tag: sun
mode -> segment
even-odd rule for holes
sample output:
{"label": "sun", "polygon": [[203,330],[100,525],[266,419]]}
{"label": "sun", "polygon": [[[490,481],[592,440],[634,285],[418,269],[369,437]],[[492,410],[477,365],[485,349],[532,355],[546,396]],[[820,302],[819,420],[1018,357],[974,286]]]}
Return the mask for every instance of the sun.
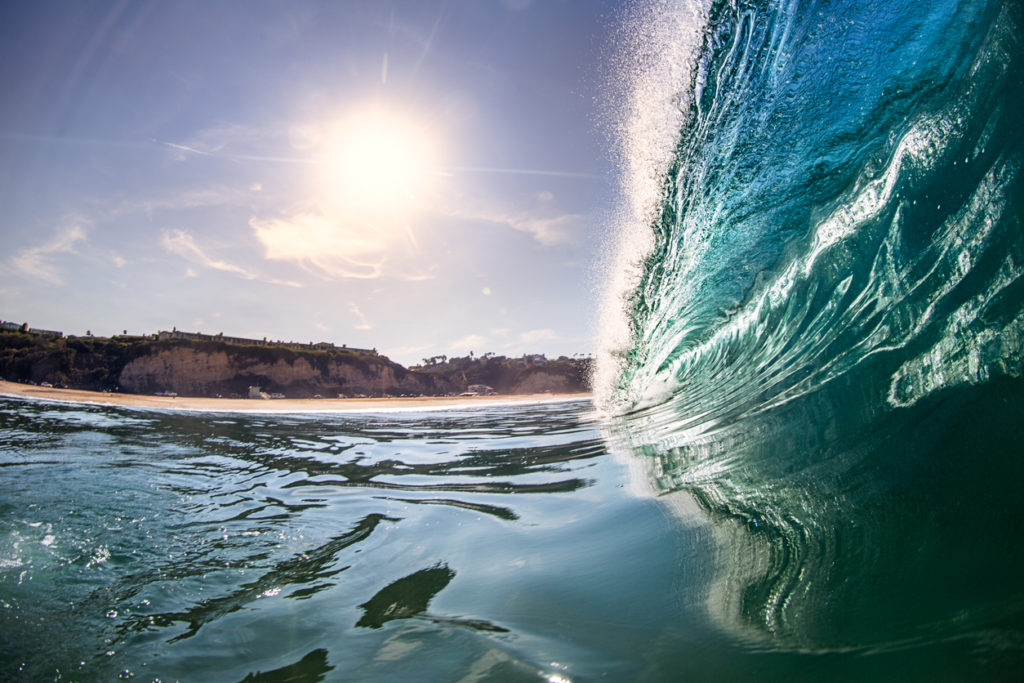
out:
{"label": "sun", "polygon": [[323,191],[329,204],[345,214],[373,221],[391,218],[407,218],[423,207],[437,173],[436,142],[429,129],[412,118],[380,107],[369,107],[354,111],[337,123],[328,133],[324,155]]}

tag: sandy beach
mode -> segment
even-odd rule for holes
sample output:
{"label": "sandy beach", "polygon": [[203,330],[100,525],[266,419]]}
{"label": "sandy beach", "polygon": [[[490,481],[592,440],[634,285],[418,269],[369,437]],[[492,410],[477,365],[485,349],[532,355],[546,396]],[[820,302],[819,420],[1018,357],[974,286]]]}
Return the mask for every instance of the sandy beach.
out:
{"label": "sandy beach", "polygon": [[552,402],[590,398],[590,393],[555,394],[551,393],[512,395],[440,397],[342,399],[247,399],[157,396],[115,393],[107,393],[36,386],[4,381],[0,381],[0,395],[89,404],[112,405],[128,407],[209,412],[248,412],[271,413],[322,412],[353,412],[407,410],[422,410]]}

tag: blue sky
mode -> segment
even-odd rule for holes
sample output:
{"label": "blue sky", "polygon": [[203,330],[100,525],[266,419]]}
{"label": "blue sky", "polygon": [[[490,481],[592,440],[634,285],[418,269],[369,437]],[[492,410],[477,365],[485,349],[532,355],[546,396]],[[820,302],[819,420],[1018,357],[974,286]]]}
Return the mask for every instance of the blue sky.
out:
{"label": "blue sky", "polygon": [[374,347],[406,365],[437,353],[546,353],[550,356],[592,351],[597,303],[597,269],[616,189],[601,112],[616,14],[614,2],[546,0],[415,2],[19,2],[0,8],[0,237],[0,318],[77,334],[146,333],[171,329]]}

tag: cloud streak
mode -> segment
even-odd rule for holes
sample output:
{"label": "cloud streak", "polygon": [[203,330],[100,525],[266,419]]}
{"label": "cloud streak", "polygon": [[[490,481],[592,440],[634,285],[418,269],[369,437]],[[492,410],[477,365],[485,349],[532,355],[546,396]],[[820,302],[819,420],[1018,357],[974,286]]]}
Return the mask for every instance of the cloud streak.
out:
{"label": "cloud streak", "polygon": [[324,160],[316,158],[249,154],[241,154],[218,151],[206,151],[186,145],[164,141],[155,141],[160,144],[188,154],[239,161],[250,161],[276,163],[284,164],[317,165],[323,164]]}
{"label": "cloud streak", "polygon": [[77,244],[86,240],[86,230],[78,221],[58,229],[54,237],[41,245],[20,250],[12,257],[11,262],[14,269],[29,277],[49,284],[58,285],[63,284],[63,280],[52,259],[57,254],[75,253]]}
{"label": "cloud streak", "polygon": [[[247,280],[261,280],[258,275],[247,269],[232,263],[212,257],[202,248],[198,245],[191,234],[183,230],[164,231],[161,240],[161,245],[169,252],[177,255],[196,265],[233,274]],[[275,284],[294,287],[301,287],[299,283],[272,279],[265,281]]]}
{"label": "cloud streak", "polygon": [[461,220],[482,221],[498,224],[514,230],[532,235],[535,240],[544,246],[573,245],[579,242],[579,234],[586,218],[583,214],[566,214],[550,217],[538,217],[497,211],[491,212],[484,210],[459,210],[451,211],[450,216]]}
{"label": "cloud streak", "polygon": [[546,329],[537,329],[524,332],[519,335],[520,342],[530,344],[542,341],[552,340],[557,338],[557,334],[553,330],[545,328]]}
{"label": "cloud streak", "polygon": [[264,220],[253,218],[248,222],[263,246],[267,259],[294,262],[314,273],[329,279],[355,278],[370,279],[380,277],[385,260],[383,238],[371,229],[358,230],[331,220],[323,215],[312,212],[303,212],[288,218]]}
{"label": "cloud streak", "polygon": [[419,252],[410,226],[375,222],[355,216],[334,216],[317,209],[310,209],[279,218],[263,219],[254,217],[248,221],[258,240],[263,245],[266,259],[291,262],[318,276],[328,280],[351,279],[376,279],[385,275],[411,281],[430,279],[434,276],[418,262],[408,257]]}
{"label": "cloud streak", "polygon": [[355,303],[350,303],[348,308],[357,318],[360,322],[354,326],[354,329],[359,330],[371,330],[373,327],[367,320],[365,316],[360,309]]}
{"label": "cloud streak", "polygon": [[566,214],[551,218],[509,218],[507,222],[513,229],[531,234],[539,243],[545,246],[553,246],[561,244],[571,244],[577,241],[577,231],[584,218],[581,214]]}
{"label": "cloud streak", "polygon": [[520,168],[498,167],[460,166],[443,167],[441,172],[452,173],[472,173],[495,174],[524,175],[533,176],[567,178],[588,179],[598,179],[602,178],[598,174],[567,171]]}
{"label": "cloud streak", "polygon": [[228,262],[212,258],[201,248],[196,243],[192,235],[182,230],[173,230],[163,234],[161,241],[162,246],[168,251],[178,255],[194,263],[210,268],[235,274],[247,280],[253,280],[257,277],[248,270]]}
{"label": "cloud streak", "polygon": [[454,353],[467,353],[472,350],[480,349],[487,344],[487,338],[478,334],[471,334],[454,341],[450,345]]}

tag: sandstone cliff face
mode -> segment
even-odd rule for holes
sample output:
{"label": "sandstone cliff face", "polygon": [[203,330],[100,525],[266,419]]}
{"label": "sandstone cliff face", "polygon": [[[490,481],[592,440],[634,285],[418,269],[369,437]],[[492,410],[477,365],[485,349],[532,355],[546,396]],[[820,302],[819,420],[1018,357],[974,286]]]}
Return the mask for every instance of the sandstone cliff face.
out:
{"label": "sandstone cliff face", "polygon": [[206,391],[208,384],[221,382],[230,378],[233,374],[226,352],[201,353],[187,347],[167,350],[161,350],[147,356],[130,361],[121,371],[119,379],[121,385],[125,390],[135,393],[151,393],[155,391],[172,391],[185,395]]}
{"label": "sandstone cliff face", "polygon": [[539,370],[528,374],[519,381],[512,389],[511,394],[524,394],[550,392],[556,393],[578,391],[578,387],[572,385],[567,376]]}
{"label": "sandstone cliff face", "polygon": [[278,346],[250,346],[223,342],[182,340],[161,341],[150,338],[60,338],[29,333],[0,331],[0,376],[16,381],[46,382],[78,389],[148,393],[168,391],[194,396],[248,396],[249,385],[258,385],[263,391],[298,398],[321,396],[443,395],[465,391],[470,384],[485,384],[502,394],[585,391],[588,387],[589,361],[563,358],[533,365],[524,359],[490,358],[457,358],[412,371],[380,355],[348,349],[294,349]]}
{"label": "sandstone cliff face", "polygon": [[249,385],[259,385],[264,392],[282,393],[290,397],[353,395],[372,395],[431,394],[446,393],[449,389],[446,382],[406,370],[382,357],[351,357],[344,355],[308,355],[283,351],[276,353],[239,347],[228,350],[190,346],[175,346],[167,348],[153,347],[149,353],[130,360],[121,371],[119,381],[123,390],[135,393],[153,393],[159,391],[172,391],[182,395],[247,395]]}
{"label": "sandstone cliff face", "polygon": [[439,377],[457,386],[459,391],[465,391],[468,386],[481,384],[491,387],[499,394],[556,393],[584,392],[589,390],[590,359],[575,359],[561,358],[534,364],[526,359],[511,359],[504,357],[490,358],[485,356],[478,358],[471,357],[448,359],[440,363],[428,364],[420,369],[421,373],[433,377]]}

